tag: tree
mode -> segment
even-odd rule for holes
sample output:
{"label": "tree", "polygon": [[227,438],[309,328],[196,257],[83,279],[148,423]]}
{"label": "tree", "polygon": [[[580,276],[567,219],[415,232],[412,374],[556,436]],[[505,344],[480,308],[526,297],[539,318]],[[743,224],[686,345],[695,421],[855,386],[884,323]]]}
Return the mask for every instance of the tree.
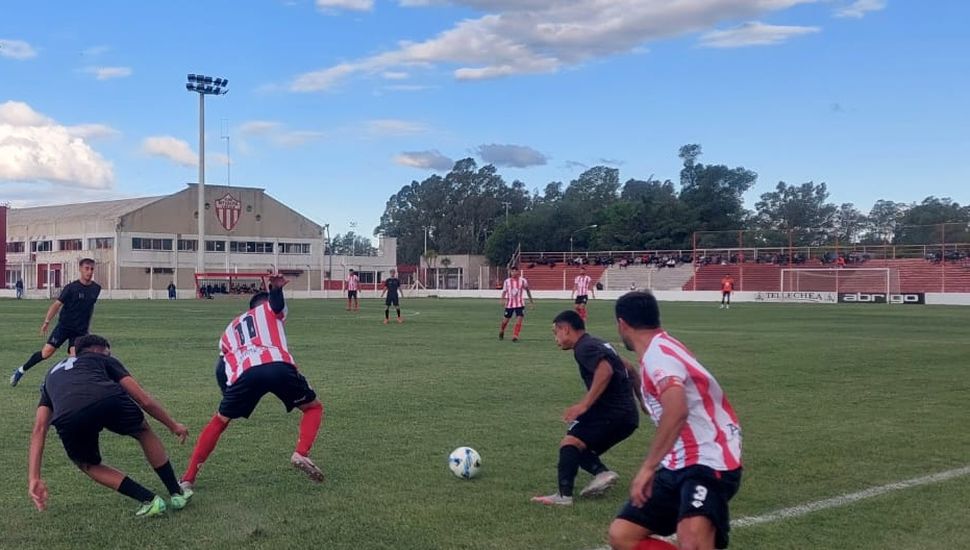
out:
{"label": "tree", "polygon": [[697,221],[696,229],[710,231],[735,230],[743,226],[747,213],[743,207],[743,194],[757,181],[757,174],[742,167],[730,168],[724,165],[712,165],[706,166],[696,161],[702,153],[699,145],[693,144],[681,147],[679,155],[684,161],[681,173],[681,188],[679,198],[691,210],[691,217]]}
{"label": "tree", "polygon": [[887,244],[892,243],[896,229],[903,215],[908,207],[905,203],[899,203],[889,200],[878,200],[871,209],[868,216],[868,233],[862,242],[874,244]]}
{"label": "tree", "polygon": [[774,191],[762,194],[761,199],[756,204],[756,222],[763,229],[791,232],[793,243],[797,245],[819,246],[826,243],[834,228],[837,209],[835,205],[827,202],[828,195],[826,183],[815,184],[811,181],[797,186],[779,182]]}
{"label": "tree", "polygon": [[967,225],[970,220],[970,210],[961,206],[948,197],[940,198],[928,196],[919,204],[914,204],[903,213],[895,230],[894,244],[930,244],[944,242],[967,242]]}
{"label": "tree", "polygon": [[328,251],[335,255],[377,256],[377,250],[372,244],[371,240],[365,237],[358,235],[351,231],[343,235],[338,234],[333,237],[332,248]]}
{"label": "tree", "polygon": [[839,206],[834,215],[833,221],[834,225],[834,235],[840,243],[859,243],[868,226],[868,218],[851,203],[844,203]]}

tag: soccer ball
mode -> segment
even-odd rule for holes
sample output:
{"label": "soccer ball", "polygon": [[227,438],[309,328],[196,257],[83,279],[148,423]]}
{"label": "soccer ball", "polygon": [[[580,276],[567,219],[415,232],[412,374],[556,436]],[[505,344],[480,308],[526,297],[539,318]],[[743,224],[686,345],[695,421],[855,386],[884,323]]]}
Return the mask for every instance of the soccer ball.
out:
{"label": "soccer ball", "polygon": [[471,479],[477,475],[481,467],[481,457],[475,450],[469,447],[461,446],[452,451],[448,458],[448,465],[450,469],[457,477],[465,479]]}

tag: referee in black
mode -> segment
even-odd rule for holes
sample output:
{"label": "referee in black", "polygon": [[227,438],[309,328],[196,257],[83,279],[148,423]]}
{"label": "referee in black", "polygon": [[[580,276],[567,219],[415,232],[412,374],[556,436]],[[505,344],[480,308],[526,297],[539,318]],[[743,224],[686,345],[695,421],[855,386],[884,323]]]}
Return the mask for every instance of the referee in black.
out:
{"label": "referee in black", "polygon": [[594,476],[588,485],[581,490],[580,496],[595,496],[603,493],[615,484],[619,476],[604,465],[600,458],[602,454],[631,435],[638,426],[639,417],[636,402],[639,392],[639,385],[631,383],[636,379],[635,368],[621,358],[609,343],[586,333],[584,321],[576,311],[568,310],[557,315],[553,321],[553,330],[558,346],[564,350],[572,350],[587,392],[581,400],[564,411],[563,419],[568,425],[567,432],[560,443],[558,469],[558,492],[549,495],[533,497],[533,502],[549,505],[572,505],[575,478],[580,467]]}
{"label": "referee in black", "polygon": [[31,357],[20,367],[14,370],[10,378],[10,386],[16,386],[27,370],[54,354],[54,352],[67,341],[69,354],[74,346],[74,340],[79,337],[88,334],[91,320],[96,302],[101,292],[101,286],[93,280],[95,261],[89,257],[79,261],[79,278],[65,286],[58,297],[48,310],[41,328],[41,333],[46,334],[51,320],[60,312],[59,320],[42,349],[33,353]]}
{"label": "referee in black", "polygon": [[[137,383],[120,361],[110,356],[110,343],[98,335],[86,335],[76,341],[76,357],[68,357],[51,368],[43,383],[30,442],[28,473],[28,491],[37,508],[44,511],[48,500],[48,489],[41,476],[41,467],[47,433],[50,425],[54,426],[69,457],[81,471],[98,483],[140,502],[141,506],[135,513],[140,517],[161,514],[168,508],[182,509],[193,494],[180,487],[162,442],[146,422],[143,410],[160,422],[183,443],[188,433],[187,428],[173,419],[165,409]],[[171,494],[170,504],[120,471],[102,463],[99,445],[99,434],[104,429],[137,439],[147,460]]]}

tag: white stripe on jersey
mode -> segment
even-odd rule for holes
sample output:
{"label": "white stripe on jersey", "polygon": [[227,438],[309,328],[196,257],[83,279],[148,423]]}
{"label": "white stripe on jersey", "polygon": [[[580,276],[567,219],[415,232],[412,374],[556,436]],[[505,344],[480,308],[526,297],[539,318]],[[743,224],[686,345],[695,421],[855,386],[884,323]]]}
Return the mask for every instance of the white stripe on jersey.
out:
{"label": "white stripe on jersey", "polygon": [[577,296],[585,296],[589,294],[589,290],[591,282],[591,277],[588,275],[578,275],[574,281],[574,285],[575,291]]}
{"label": "white stripe on jersey", "polygon": [[525,277],[520,276],[517,278],[510,277],[505,280],[503,286],[503,293],[506,297],[506,308],[520,308],[525,307],[524,300],[524,291],[528,287],[528,283]]}
{"label": "white stripe on jersey", "polygon": [[285,330],[286,308],[279,314],[274,313],[268,301],[236,317],[227,327],[220,340],[220,351],[224,358],[228,385],[232,385],[243,373],[250,368],[273,362],[284,362],[296,366],[292,356],[288,351]]}
{"label": "white stripe on jersey", "polygon": [[644,402],[654,423],[659,425],[660,418],[663,413],[659,388],[661,381],[669,378],[679,381],[684,388],[688,407],[688,419],[671,451],[663,461],[663,467],[674,470],[697,464],[701,464],[722,471],[735,469],[741,466],[741,427],[732,407],[719,384],[682,343],[663,332],[654,337],[641,359],[641,385]]}
{"label": "white stripe on jersey", "polygon": [[358,290],[359,277],[355,274],[347,278],[347,290],[354,291]]}

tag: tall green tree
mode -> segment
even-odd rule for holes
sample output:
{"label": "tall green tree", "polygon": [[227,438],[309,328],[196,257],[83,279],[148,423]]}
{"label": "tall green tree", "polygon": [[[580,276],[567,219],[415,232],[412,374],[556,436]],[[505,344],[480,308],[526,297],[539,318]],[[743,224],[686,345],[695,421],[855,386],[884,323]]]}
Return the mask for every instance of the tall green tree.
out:
{"label": "tall green tree", "polygon": [[889,244],[893,242],[897,226],[908,208],[907,204],[888,200],[877,200],[868,214],[868,231],[863,239],[864,243],[879,244]]}
{"label": "tall green tree", "polygon": [[963,207],[948,197],[939,198],[932,196],[928,196],[921,203],[912,205],[900,218],[895,231],[894,244],[925,244],[947,242],[969,242],[967,226],[970,221],[970,209]]}
{"label": "tall green tree", "polygon": [[757,181],[757,173],[742,167],[729,168],[725,165],[705,165],[697,161],[703,152],[700,145],[692,144],[681,147],[679,154],[684,163],[680,174],[681,186],[679,198],[691,210],[691,217],[697,221],[696,229],[707,231],[736,230],[744,225],[747,214],[743,206],[743,195]]}
{"label": "tall green tree", "polygon": [[800,185],[789,185],[784,182],[779,182],[774,191],[762,194],[760,199],[756,204],[756,221],[760,227],[785,233],[791,232],[793,243],[797,245],[819,246],[828,243],[835,227],[836,213],[838,209],[835,205],[828,202],[828,191],[825,183],[806,182]]}

